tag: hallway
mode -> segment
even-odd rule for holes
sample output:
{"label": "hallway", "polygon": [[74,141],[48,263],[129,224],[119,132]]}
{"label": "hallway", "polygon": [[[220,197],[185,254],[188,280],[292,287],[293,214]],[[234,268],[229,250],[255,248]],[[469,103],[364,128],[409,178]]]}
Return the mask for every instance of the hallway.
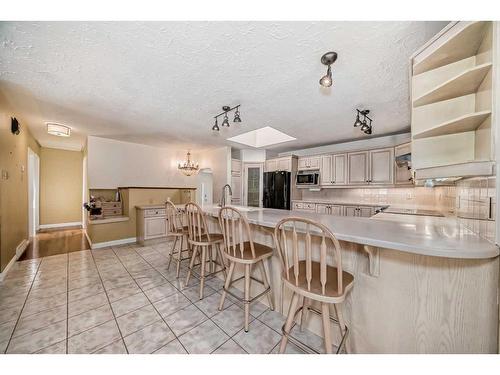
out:
{"label": "hallway", "polygon": [[47,230],[38,232],[35,237],[31,239],[29,246],[19,260],[21,261],[26,260],[73,252],[77,251],[90,249],[90,246],[86,237],[83,229],[75,228],[66,228],[68,229],[52,230]]}

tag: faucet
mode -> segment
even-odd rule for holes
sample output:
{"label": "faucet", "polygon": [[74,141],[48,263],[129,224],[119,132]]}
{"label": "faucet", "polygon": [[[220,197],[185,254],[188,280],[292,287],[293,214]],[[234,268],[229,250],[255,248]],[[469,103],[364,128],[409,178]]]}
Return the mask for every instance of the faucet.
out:
{"label": "faucet", "polygon": [[229,184],[225,184],[222,189],[222,194],[221,199],[220,206],[223,207],[226,205],[226,200],[225,193],[227,187],[230,195],[232,196],[232,189],[230,185]]}

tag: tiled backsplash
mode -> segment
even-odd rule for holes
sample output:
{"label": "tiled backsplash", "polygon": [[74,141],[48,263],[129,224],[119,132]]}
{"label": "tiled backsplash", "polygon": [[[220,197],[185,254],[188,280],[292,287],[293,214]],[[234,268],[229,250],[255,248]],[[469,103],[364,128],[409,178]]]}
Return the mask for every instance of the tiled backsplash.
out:
{"label": "tiled backsplash", "polygon": [[455,187],[437,187],[433,188],[417,187],[409,188],[371,188],[337,189],[323,189],[319,192],[315,192],[304,190],[302,200],[318,200],[337,201],[359,203],[365,203],[384,204],[402,206],[410,208],[420,208],[435,209],[439,209],[453,212],[455,207]]}
{"label": "tiled backsplash", "polygon": [[480,177],[462,180],[458,182],[456,188],[456,212],[462,224],[489,241],[494,242],[496,225],[495,219],[496,207],[496,181],[495,177]]}
{"label": "tiled backsplash", "polygon": [[462,224],[489,241],[495,242],[495,232],[496,228],[495,219],[496,204],[495,191],[495,177],[482,177],[461,180],[454,186],[437,186],[432,188],[420,187],[398,188],[370,188],[326,189],[316,192],[304,190],[302,194],[302,200],[320,200],[359,203],[388,204],[401,207],[440,210],[456,215]]}

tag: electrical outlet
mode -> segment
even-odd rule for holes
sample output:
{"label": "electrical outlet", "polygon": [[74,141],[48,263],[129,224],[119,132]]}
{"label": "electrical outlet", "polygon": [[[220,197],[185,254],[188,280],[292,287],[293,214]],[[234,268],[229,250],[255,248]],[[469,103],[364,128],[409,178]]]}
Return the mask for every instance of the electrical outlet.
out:
{"label": "electrical outlet", "polygon": [[7,170],[2,170],[1,173],[1,178],[4,180],[8,180],[9,176],[9,174]]}

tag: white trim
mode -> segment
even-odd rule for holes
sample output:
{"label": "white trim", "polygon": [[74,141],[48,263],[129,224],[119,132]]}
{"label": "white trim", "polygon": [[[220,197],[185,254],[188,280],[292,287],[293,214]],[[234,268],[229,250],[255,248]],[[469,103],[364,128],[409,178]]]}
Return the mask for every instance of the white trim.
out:
{"label": "white trim", "polygon": [[56,228],[67,227],[78,226],[82,226],[82,222],[81,221],[79,222],[71,222],[63,223],[47,224],[43,224],[39,226],[41,230],[42,229]]}
{"label": "white trim", "polygon": [[134,243],[137,241],[136,237],[130,237],[132,238],[128,238],[110,241],[104,242],[95,243],[91,243],[91,249],[97,249],[112,246],[122,245],[125,244]]}
{"label": "white trim", "polygon": [[20,244],[16,247],[16,252],[5,268],[3,272],[0,272],[0,281],[2,281],[5,277],[10,269],[14,264],[21,256],[29,245],[29,240],[25,239],[23,239]]}

